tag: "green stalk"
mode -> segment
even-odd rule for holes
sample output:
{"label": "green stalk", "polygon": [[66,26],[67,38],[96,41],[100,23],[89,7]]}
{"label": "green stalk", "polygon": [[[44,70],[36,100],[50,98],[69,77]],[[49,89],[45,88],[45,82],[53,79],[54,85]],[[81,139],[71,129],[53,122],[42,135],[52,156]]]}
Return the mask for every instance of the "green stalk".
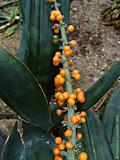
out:
{"label": "green stalk", "polygon": [[[75,114],[74,108],[72,105],[72,108],[69,104],[67,107],[68,107],[68,123],[67,128],[72,130],[72,135],[69,140],[75,147],[76,145],[76,130],[75,125],[71,123],[71,119]],[[73,88],[71,82],[71,77],[70,70],[68,65],[66,56],[64,55],[64,51],[62,51],[62,55],[63,67],[67,72],[66,77],[66,89],[69,94],[72,94],[73,92]],[[60,21],[60,27],[62,40],[62,44],[64,47],[67,43],[68,45],[68,43],[65,27],[65,23],[62,21]],[[75,160],[75,152],[74,147],[72,150],[68,150],[67,153],[67,160]],[[55,6],[55,10],[59,10],[57,1],[55,0],[54,0]]]}

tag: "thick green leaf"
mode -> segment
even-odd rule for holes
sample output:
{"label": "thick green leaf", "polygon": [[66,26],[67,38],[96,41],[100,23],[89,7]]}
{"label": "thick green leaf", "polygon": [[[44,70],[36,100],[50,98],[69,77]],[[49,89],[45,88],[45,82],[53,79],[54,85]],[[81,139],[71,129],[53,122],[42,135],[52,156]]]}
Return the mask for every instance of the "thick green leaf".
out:
{"label": "thick green leaf", "polygon": [[83,151],[87,152],[89,156],[89,160],[105,160],[109,159],[110,160],[114,160],[112,152],[110,147],[106,136],[105,133],[103,126],[98,116],[94,111],[91,110],[87,112],[87,123],[81,126],[83,127],[79,130],[83,133],[83,139],[77,144],[81,143],[82,146],[81,151]]}
{"label": "thick green leaf", "polygon": [[33,126],[25,123],[23,125],[23,138],[25,145],[25,149],[23,146],[20,139],[19,134],[17,131],[17,127],[16,124],[12,131],[9,138],[8,139],[5,145],[4,150],[2,155],[1,160],[46,160],[50,159],[52,160],[53,158],[52,150],[55,145],[53,140],[51,136],[49,135],[44,131],[39,128]]}
{"label": "thick green leaf", "polygon": [[118,87],[113,94],[110,99],[108,103],[105,108],[104,114],[103,115],[102,120],[108,140],[111,146],[112,150],[114,154],[114,158],[117,159],[119,159],[120,157],[120,149],[119,151],[120,145],[120,140],[119,142],[120,138],[120,87]]}
{"label": "thick green leaf", "polygon": [[1,97],[8,105],[25,119],[32,123],[36,124],[45,129],[47,129],[50,127],[50,123],[48,111],[48,104],[45,96],[43,91],[41,87],[38,83],[35,78],[25,65],[22,63],[16,58],[9,54],[9,52],[4,49],[5,48],[0,47],[0,77],[1,75],[0,82],[0,95]]}
{"label": "thick green leaf", "polygon": [[112,66],[112,68],[103,75],[101,79],[100,79],[91,87],[85,92],[86,98],[86,102],[82,105],[80,107],[80,104],[77,105],[79,106],[78,110],[87,110],[98,102],[105,94],[112,86],[120,75],[120,62],[117,62],[116,64]]}
{"label": "thick green leaf", "polygon": [[[53,80],[54,76],[58,73],[58,68],[53,67],[52,64],[52,58],[54,54],[54,53],[58,48],[60,46],[52,44],[52,35],[53,37],[52,28],[52,24],[53,24],[49,19],[49,15],[51,10],[50,3],[49,3],[45,0],[20,0],[22,14],[23,20],[23,31],[22,36],[21,43],[18,55],[19,59],[23,61],[30,69],[34,74],[40,82],[41,85],[47,96],[47,97],[49,101],[54,91],[54,87]],[[60,1],[60,2],[62,6],[62,12],[65,16],[66,22],[68,22],[69,18],[69,6],[70,0],[65,1],[65,0]]]}

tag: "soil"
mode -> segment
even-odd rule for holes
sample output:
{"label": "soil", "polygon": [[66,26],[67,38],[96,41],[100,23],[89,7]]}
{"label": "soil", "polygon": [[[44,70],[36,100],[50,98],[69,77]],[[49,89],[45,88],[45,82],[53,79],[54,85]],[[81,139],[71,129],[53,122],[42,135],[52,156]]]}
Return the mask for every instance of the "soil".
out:
{"label": "soil", "polygon": [[[120,31],[115,29],[113,28],[115,27],[107,27],[102,25],[100,17],[100,13],[108,6],[111,4],[111,0],[84,0],[84,2],[82,6],[81,4],[82,0],[73,0],[71,6],[71,24],[75,25],[77,30],[73,33],[75,34],[70,35],[70,39],[74,39],[78,40],[79,45],[75,49],[75,53],[73,58],[75,62],[73,68],[79,68],[81,72],[81,81],[76,86],[80,86],[85,90],[88,88],[102,76],[106,70],[108,70],[111,66],[111,65],[120,60]],[[19,47],[20,41],[20,37],[21,29],[19,29],[11,36],[6,38],[4,32],[0,34],[0,45],[2,44],[4,46],[12,53],[10,54],[16,55],[17,52]],[[4,132],[7,136],[14,122],[13,120],[0,120],[0,129],[3,134]],[[11,111],[1,100],[0,107],[0,112],[11,112]]]}

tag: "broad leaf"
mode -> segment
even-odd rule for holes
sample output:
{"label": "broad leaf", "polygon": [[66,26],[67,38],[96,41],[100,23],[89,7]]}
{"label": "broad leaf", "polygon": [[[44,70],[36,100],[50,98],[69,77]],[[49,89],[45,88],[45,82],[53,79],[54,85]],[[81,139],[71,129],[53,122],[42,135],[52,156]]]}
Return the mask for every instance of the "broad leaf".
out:
{"label": "broad leaf", "polygon": [[112,66],[112,68],[103,75],[102,78],[101,78],[91,87],[85,92],[86,98],[86,102],[82,105],[80,107],[80,104],[78,104],[78,110],[87,110],[98,102],[105,94],[112,86],[120,75],[120,62],[117,62],[116,64]]}
{"label": "broad leaf", "polygon": [[55,145],[53,140],[51,136],[49,135],[44,131],[39,128],[36,127],[25,123],[23,125],[23,139],[25,144],[25,148],[22,144],[21,141],[19,134],[17,130],[17,126],[16,124],[12,131],[5,145],[1,159],[2,160],[44,160],[53,159],[53,155],[52,150]]}
{"label": "broad leaf", "polygon": [[113,94],[110,99],[108,103],[105,108],[105,111],[104,111],[102,119],[106,134],[108,138],[108,140],[111,146],[112,150],[114,154],[114,158],[117,159],[119,159],[120,157],[120,149],[119,151],[120,145],[119,141],[120,137],[120,87],[118,87]]}
{"label": "broad leaf", "polygon": [[[58,45],[54,45],[52,42],[52,35],[53,37],[52,28],[53,22],[49,21],[49,17],[51,9],[51,4],[46,1],[48,0],[20,0],[21,9],[22,13],[23,21],[23,31],[22,36],[21,43],[18,55],[19,59],[23,61],[30,69],[34,74],[40,82],[40,83],[44,90],[48,99],[49,100],[50,100],[54,91],[54,88],[53,79],[57,73],[58,72],[58,68],[53,67],[52,64],[52,58],[55,52],[59,47]],[[70,0],[64,1],[66,0],[61,0],[63,1],[60,1],[62,8],[62,12],[65,16],[65,19],[67,23],[69,19],[69,6]]]}
{"label": "broad leaf", "polygon": [[1,75],[0,82],[0,95],[3,100],[14,110],[21,116],[28,121],[45,129],[49,129],[50,125],[48,110],[48,104],[46,98],[42,89],[33,75],[27,67],[16,58],[9,54],[9,52],[4,49],[5,48],[0,47],[0,77]]}
{"label": "broad leaf", "polygon": [[98,116],[94,111],[91,110],[87,112],[87,123],[81,126],[83,127],[79,130],[81,131],[83,135],[83,139],[77,143],[82,145],[81,151],[83,151],[87,152],[89,156],[89,160],[105,160],[109,159],[110,160],[114,160],[112,152],[110,147],[106,136],[105,133],[103,126]]}

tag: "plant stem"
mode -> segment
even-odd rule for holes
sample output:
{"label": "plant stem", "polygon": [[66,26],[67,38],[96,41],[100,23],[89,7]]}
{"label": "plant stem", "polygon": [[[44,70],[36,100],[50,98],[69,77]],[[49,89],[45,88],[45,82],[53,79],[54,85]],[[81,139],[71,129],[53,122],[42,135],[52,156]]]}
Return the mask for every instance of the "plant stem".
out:
{"label": "plant stem", "polygon": [[[71,119],[75,114],[74,108],[72,105],[72,108],[69,104],[67,107],[68,107],[68,123],[69,121],[67,128],[72,130],[72,135],[70,139],[68,140],[75,146],[76,144],[76,130],[75,125],[71,123]],[[73,89],[71,81],[71,77],[70,70],[68,65],[66,56],[64,55],[64,51],[62,51],[62,52],[63,68],[66,69],[67,72],[66,77],[66,89],[69,94],[72,94],[73,93]],[[63,21],[60,21],[60,27],[62,40],[62,44],[64,47],[67,43],[68,45],[68,42],[66,32],[65,25]],[[67,153],[67,160],[75,160],[75,154],[74,147],[72,150],[68,150]],[[55,9],[58,10],[59,10],[57,1],[55,0],[54,0],[55,4]]]}

